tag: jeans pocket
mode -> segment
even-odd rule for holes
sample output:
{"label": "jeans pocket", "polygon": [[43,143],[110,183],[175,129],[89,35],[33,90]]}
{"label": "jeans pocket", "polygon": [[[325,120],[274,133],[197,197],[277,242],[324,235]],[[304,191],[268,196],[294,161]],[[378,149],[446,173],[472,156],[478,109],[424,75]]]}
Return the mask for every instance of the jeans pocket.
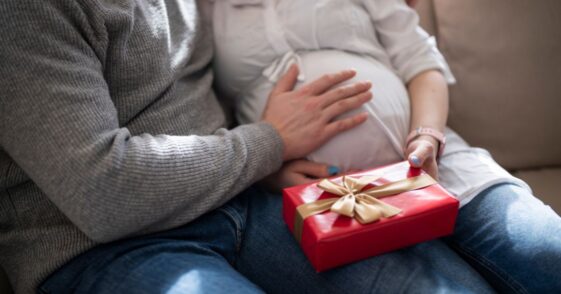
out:
{"label": "jeans pocket", "polygon": [[218,209],[217,210],[225,215],[232,222],[234,227],[235,235],[236,252],[239,252],[241,245],[246,224],[247,210],[247,199],[243,195],[239,195]]}

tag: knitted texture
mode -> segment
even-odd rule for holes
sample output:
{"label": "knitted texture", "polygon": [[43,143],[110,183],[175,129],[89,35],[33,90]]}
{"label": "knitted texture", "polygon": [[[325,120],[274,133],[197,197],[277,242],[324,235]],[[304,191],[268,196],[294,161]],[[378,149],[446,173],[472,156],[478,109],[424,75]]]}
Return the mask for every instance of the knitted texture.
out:
{"label": "knitted texture", "polygon": [[266,123],[248,125],[229,130],[223,128],[227,123],[222,109],[211,88],[212,35],[201,20],[195,0],[159,1],[129,0],[5,0],[0,2],[0,150],[0,261],[17,293],[31,293],[52,272],[77,255],[100,243],[173,228],[184,224],[221,205],[257,180],[278,168],[282,161],[282,141],[272,126]]}

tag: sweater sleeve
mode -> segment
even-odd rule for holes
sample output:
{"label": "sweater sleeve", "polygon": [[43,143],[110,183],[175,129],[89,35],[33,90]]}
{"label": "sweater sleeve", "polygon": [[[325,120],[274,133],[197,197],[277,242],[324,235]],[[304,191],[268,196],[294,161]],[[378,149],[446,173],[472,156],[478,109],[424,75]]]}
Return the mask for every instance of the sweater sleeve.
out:
{"label": "sweater sleeve", "polygon": [[455,83],[455,79],[444,58],[437,48],[435,39],[432,37],[419,26],[419,18],[415,10],[408,6],[404,0],[365,0],[364,3],[372,18],[379,41],[386,50],[398,74],[405,83],[409,82],[413,77],[422,72],[431,69],[436,69],[441,71],[449,84]]}
{"label": "sweater sleeve", "polygon": [[119,126],[117,110],[112,101],[109,87],[104,78],[102,62],[82,34],[79,20],[69,18],[46,1],[36,1],[38,9],[19,7],[16,0],[9,8],[1,4],[0,55],[0,145],[59,209],[81,230],[94,241],[106,242],[137,234],[153,232],[179,226],[224,203],[257,180],[280,167],[282,160],[282,141],[274,128],[266,123],[251,124],[231,130],[221,129],[207,136],[179,136],[143,134],[132,136],[127,128]]}

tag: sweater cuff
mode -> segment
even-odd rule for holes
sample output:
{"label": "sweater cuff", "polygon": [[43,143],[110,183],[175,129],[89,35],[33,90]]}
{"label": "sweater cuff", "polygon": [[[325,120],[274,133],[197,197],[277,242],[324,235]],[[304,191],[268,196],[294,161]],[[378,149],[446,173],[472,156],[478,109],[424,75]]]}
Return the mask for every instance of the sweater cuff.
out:
{"label": "sweater cuff", "polygon": [[233,132],[237,133],[244,138],[245,144],[248,152],[247,157],[247,170],[255,175],[255,182],[276,171],[282,166],[283,160],[282,156],[284,148],[284,144],[280,135],[276,129],[269,123],[265,122],[259,122],[257,123],[242,125],[232,130]]}

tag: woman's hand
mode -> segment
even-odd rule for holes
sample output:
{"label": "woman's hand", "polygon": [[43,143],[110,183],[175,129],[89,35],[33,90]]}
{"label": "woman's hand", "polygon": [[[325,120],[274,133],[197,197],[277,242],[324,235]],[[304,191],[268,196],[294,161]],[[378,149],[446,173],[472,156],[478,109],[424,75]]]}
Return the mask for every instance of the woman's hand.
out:
{"label": "woman's hand", "polygon": [[333,88],[337,85],[354,77],[356,73],[352,70],[343,71],[333,74],[328,74],[293,91],[298,75],[298,69],[294,64],[279,81],[271,93],[264,111],[262,119],[275,127],[283,141],[284,145],[283,160],[287,161],[304,157],[334,136],[352,128],[364,122],[367,118],[367,113],[361,113],[348,118],[334,120],[337,116],[360,107],[372,98],[371,82],[361,82],[342,87]]}
{"label": "woman's hand", "polygon": [[419,136],[414,140],[410,142],[405,151],[405,155],[409,162],[411,166],[421,168],[435,179],[438,180],[438,168],[436,159],[439,147],[439,142],[435,138],[428,136]]}
{"label": "woman's hand", "polygon": [[322,178],[326,178],[338,174],[339,170],[337,167],[326,165],[302,159],[298,159],[285,163],[279,171],[270,175],[260,182],[272,191],[279,192],[284,188],[302,184],[307,184]]}

